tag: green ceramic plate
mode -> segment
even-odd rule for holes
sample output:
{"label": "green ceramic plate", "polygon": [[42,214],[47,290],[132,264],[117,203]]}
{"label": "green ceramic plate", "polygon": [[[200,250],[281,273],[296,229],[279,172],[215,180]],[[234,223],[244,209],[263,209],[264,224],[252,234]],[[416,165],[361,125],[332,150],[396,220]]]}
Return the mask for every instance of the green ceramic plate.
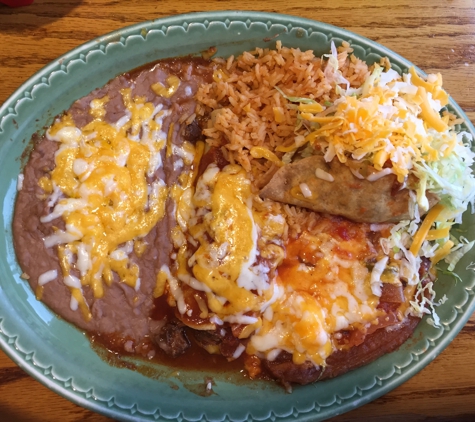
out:
{"label": "green ceramic plate", "polygon": [[[410,378],[436,357],[450,342],[463,326],[475,308],[474,286],[475,280],[473,271],[466,269],[475,255],[465,257],[457,268],[464,282],[455,283],[452,279],[441,277],[437,284],[438,295],[447,294],[449,300],[439,308],[442,325],[436,329],[423,321],[412,338],[396,352],[385,356],[369,365],[333,380],[294,389],[291,395],[270,383],[237,382],[225,375],[212,375],[215,383],[213,395],[206,397],[198,394],[207,374],[196,372],[182,372],[178,375],[167,368],[155,368],[149,371],[156,377],[146,377],[139,372],[110,366],[96,354],[83,334],[57,317],[35,298],[26,282],[21,279],[12,244],[11,222],[16,192],[16,180],[22,165],[21,157],[33,133],[52,123],[53,117],[69,107],[72,102],[121,73],[161,58],[197,53],[211,46],[218,46],[218,55],[227,56],[257,47],[273,47],[277,38],[285,45],[314,50],[318,56],[329,51],[331,41],[349,40],[357,56],[371,63],[387,55],[397,71],[406,71],[411,63],[386,48],[351,32],[318,22],[276,14],[226,11],[183,15],[138,24],[96,39],[79,47],[51,63],[21,86],[0,109],[0,197],[2,211],[0,217],[3,234],[0,239],[0,345],[18,365],[49,388],[77,404],[120,420],[302,420],[315,421],[339,414],[364,404],[386,393]],[[466,214],[464,226],[473,238],[474,216]],[[459,115],[466,117],[452,100],[449,106]],[[464,129],[475,135],[475,129],[466,118],[467,124]]]}

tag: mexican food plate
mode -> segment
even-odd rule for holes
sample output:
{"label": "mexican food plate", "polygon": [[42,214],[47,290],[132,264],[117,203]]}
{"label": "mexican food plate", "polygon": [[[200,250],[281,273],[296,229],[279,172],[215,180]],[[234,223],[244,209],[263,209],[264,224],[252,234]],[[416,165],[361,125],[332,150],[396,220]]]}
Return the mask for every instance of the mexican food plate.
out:
{"label": "mexican food plate", "polygon": [[472,244],[474,219],[471,210],[475,191],[470,143],[475,131],[467,117],[443,89],[440,75],[425,75],[405,59],[368,39],[323,23],[282,15],[239,11],[189,14],[141,23],[95,39],[55,60],[20,87],[0,109],[0,136],[2,220],[4,231],[0,246],[0,345],[19,366],[57,393],[82,406],[120,420],[321,420],[363,405],[403,383],[435,358],[461,329],[475,308]]}

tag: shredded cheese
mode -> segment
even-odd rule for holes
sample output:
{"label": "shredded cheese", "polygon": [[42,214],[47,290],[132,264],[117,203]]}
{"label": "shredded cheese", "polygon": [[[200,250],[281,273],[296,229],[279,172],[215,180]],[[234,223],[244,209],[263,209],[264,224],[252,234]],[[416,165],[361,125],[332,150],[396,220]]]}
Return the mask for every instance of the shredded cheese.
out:
{"label": "shredded cheese", "polygon": [[279,166],[283,166],[284,164],[274,153],[266,148],[262,147],[252,147],[250,151],[251,156],[255,158],[264,158],[278,165]]}
{"label": "shredded cheese", "polygon": [[312,197],[312,193],[310,189],[306,183],[300,183],[300,185],[299,185],[302,195],[306,198],[310,198]]}
{"label": "shredded cheese", "polygon": [[422,101],[420,105],[421,109],[421,115],[424,120],[431,126],[439,132],[443,132],[447,130],[448,126],[442,119],[438,113],[436,113],[429,103],[426,90],[422,87],[419,87],[417,94],[421,97]]}
{"label": "shredded cheese", "polygon": [[58,276],[58,274],[57,270],[50,270],[46,272],[41,274],[38,279],[38,284],[39,286],[43,286],[51,281],[55,280]]}
{"label": "shredded cheese", "polygon": [[441,229],[435,229],[431,230],[427,233],[426,240],[435,240],[447,238],[449,237],[451,225],[446,227]]}
{"label": "shredded cheese", "polygon": [[414,236],[412,244],[410,248],[410,252],[415,256],[417,256],[422,245],[428,234],[431,227],[436,220],[439,215],[443,210],[444,208],[441,204],[437,204],[431,209],[424,219],[422,224],[419,229]]}
{"label": "shredded cheese", "polygon": [[451,249],[454,245],[454,244],[455,243],[450,240],[448,240],[441,248],[437,249],[434,255],[431,259],[431,261],[433,265],[437,264],[440,260],[444,259],[450,253]]}
{"label": "shredded cheese", "polygon": [[167,77],[166,81],[168,85],[168,88],[163,85],[163,84],[159,82],[152,84],[151,89],[158,95],[165,98],[169,98],[176,93],[180,84],[180,80],[176,75],[171,75]]}
{"label": "shredded cheese", "polygon": [[322,180],[329,181],[327,182],[332,182],[334,181],[334,177],[329,173],[321,169],[322,168],[317,168],[315,172],[316,177]]}

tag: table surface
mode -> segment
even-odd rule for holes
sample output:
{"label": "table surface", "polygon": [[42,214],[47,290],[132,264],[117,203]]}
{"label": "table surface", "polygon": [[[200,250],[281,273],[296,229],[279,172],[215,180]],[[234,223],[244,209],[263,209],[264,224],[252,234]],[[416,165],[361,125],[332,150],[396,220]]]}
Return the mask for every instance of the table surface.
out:
{"label": "table surface", "polygon": [[[384,45],[408,59],[429,73],[441,72],[444,77],[444,86],[475,124],[475,0],[390,0],[392,2],[355,0],[301,0],[295,1],[281,0],[235,1],[191,0],[186,1],[154,0],[105,1],[101,0],[36,0],[31,6],[13,9],[0,5],[0,104],[4,102],[15,90],[35,72],[60,55],[95,37],[138,22],[188,12],[227,9],[257,10],[290,14],[321,21],[347,29]],[[333,419],[335,421],[382,421],[475,420],[475,314],[443,353],[417,375],[393,391],[369,404]],[[25,373],[0,350],[0,420],[12,422],[19,421],[110,421],[110,419],[82,408],[53,393]]]}

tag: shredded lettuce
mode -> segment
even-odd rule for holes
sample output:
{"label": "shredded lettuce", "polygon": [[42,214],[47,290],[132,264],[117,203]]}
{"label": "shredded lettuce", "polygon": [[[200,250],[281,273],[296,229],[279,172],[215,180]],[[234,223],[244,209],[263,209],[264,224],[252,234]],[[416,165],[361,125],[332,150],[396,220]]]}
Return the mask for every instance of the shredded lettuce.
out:
{"label": "shredded lettuce", "polygon": [[[475,199],[475,179],[471,167],[474,161],[475,154],[470,149],[472,138],[470,134],[462,133],[457,135],[457,143],[453,151],[446,157],[442,157],[436,161],[422,161],[414,163],[414,174],[419,178],[419,182],[416,188],[418,203],[422,203],[422,198],[427,201],[426,196],[427,190],[439,196],[441,203],[447,207],[443,217],[449,219],[454,218],[457,222],[461,222],[461,216],[468,207],[468,204],[473,204]],[[437,148],[437,142],[434,142],[434,148]],[[435,137],[439,135],[431,133]],[[466,142],[462,142],[462,137]]]}
{"label": "shredded lettuce", "polygon": [[318,103],[314,100],[309,98],[301,97],[287,96],[279,87],[275,86],[273,87],[286,99],[291,102],[297,103],[308,104],[315,104]]}
{"label": "shredded lettuce", "polygon": [[300,156],[303,158],[309,157],[315,155],[315,151],[312,145],[311,144],[307,144],[307,146],[301,151],[300,152]]}
{"label": "shredded lettuce", "polygon": [[[331,54],[325,54],[321,57],[328,58],[327,66],[325,68],[324,72],[327,79],[331,82],[335,82],[336,86],[335,87],[336,93],[339,95],[343,94],[350,89],[350,82],[344,77],[339,69],[338,54],[336,47],[333,41],[331,43]],[[346,91],[344,91],[339,87],[339,84],[346,84]]]}
{"label": "shredded lettuce", "polygon": [[370,91],[374,86],[379,78],[380,78],[382,73],[384,69],[378,65],[375,65],[375,67],[373,71],[370,76],[366,79],[362,86],[362,95],[364,96],[368,95]]}
{"label": "shredded lettuce", "polygon": [[471,250],[471,249],[475,243],[475,241],[470,242],[466,239],[462,237],[460,243],[453,248],[451,253],[444,259],[449,265],[447,271],[452,272],[456,265],[460,260],[467,252]]}
{"label": "shredded lettuce", "polygon": [[414,301],[410,301],[412,308],[411,312],[413,315],[421,317],[425,314],[431,315],[432,316],[426,320],[431,325],[438,327],[440,326],[440,318],[436,312],[436,308],[444,303],[448,300],[447,296],[444,294],[440,300],[436,301],[435,300],[436,293],[433,289],[433,282],[428,282],[427,284],[423,285],[422,281],[418,284],[417,288]]}
{"label": "shredded lettuce", "polygon": [[293,157],[297,151],[298,150],[296,150],[285,153],[282,157],[282,162],[285,164],[290,164],[292,160]]}
{"label": "shredded lettuce", "polygon": [[[414,256],[408,251],[418,227],[415,220],[404,220],[395,225],[391,228],[389,238],[380,238],[380,242],[383,252],[387,255],[392,254],[394,259],[398,261],[401,279],[406,280],[409,285],[416,285],[416,292],[414,298],[410,303],[409,313],[416,316],[421,317],[426,314],[430,316],[428,323],[435,326],[440,326],[440,319],[436,311],[437,306],[443,304],[447,299],[445,295],[436,302],[436,293],[433,288],[433,285],[436,280],[424,283],[420,278],[419,273],[419,269],[422,261],[422,257],[431,258],[439,247],[442,247],[448,239],[443,239],[428,241],[424,241],[418,256]],[[475,241],[469,241],[462,236],[458,239],[451,236],[454,245],[445,260],[448,265],[447,269],[436,267],[438,273],[450,276],[457,281],[462,282],[461,278],[452,270],[459,261],[474,245]],[[446,222],[444,223],[436,223],[436,228],[441,229],[453,224]],[[475,270],[475,263],[472,263],[471,269]]]}

